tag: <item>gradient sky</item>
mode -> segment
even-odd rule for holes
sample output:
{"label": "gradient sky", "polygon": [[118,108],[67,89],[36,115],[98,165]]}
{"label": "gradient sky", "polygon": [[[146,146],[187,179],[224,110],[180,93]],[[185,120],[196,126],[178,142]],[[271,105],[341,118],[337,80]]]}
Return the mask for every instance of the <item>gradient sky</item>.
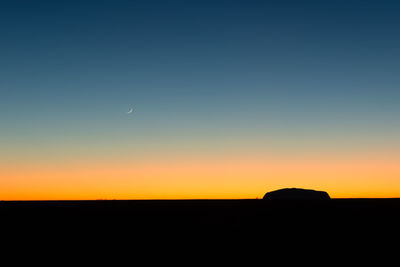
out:
{"label": "gradient sky", "polygon": [[[0,1],[0,199],[125,199],[186,198],[261,198],[265,192],[283,187],[302,187],[326,190],[333,197],[400,197],[400,4],[396,1],[224,1],[216,0],[186,1]],[[130,107],[136,108],[134,114],[126,115]]]}

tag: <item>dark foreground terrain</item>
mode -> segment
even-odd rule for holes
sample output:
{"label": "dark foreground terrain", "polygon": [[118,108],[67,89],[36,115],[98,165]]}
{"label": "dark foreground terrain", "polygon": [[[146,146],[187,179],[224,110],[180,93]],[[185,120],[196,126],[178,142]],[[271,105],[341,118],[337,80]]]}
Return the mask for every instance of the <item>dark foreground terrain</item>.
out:
{"label": "dark foreground terrain", "polygon": [[313,231],[317,229],[322,233],[332,232],[336,230],[373,231],[397,230],[400,223],[400,199],[332,199],[323,201],[269,200],[117,200],[95,201],[4,201],[0,202],[0,214],[3,223],[25,228],[35,225],[41,227],[56,227],[60,231],[75,228],[79,230],[83,227],[101,227],[106,230],[110,227],[119,226],[115,230],[127,228],[136,230],[140,233],[172,232],[190,234],[195,233],[208,232],[229,233],[235,232],[250,233],[264,233]]}
{"label": "dark foreground terrain", "polygon": [[[0,213],[3,244],[13,244],[21,252],[23,246],[49,254],[50,249],[70,255],[78,247],[83,251],[88,251],[94,247],[97,254],[102,253],[106,255],[113,249],[138,257],[142,252],[151,253],[151,259],[162,260],[154,256],[162,253],[179,257],[186,251],[198,255],[199,259],[207,256],[212,247],[217,255],[223,250],[228,251],[230,263],[247,250],[259,257],[272,257],[276,251],[289,255],[297,253],[314,257],[319,253],[333,253],[332,258],[349,254],[354,256],[356,252],[363,253],[363,259],[371,255],[365,251],[371,246],[373,252],[382,249],[385,253],[391,249],[397,251],[400,229],[400,199],[332,199],[327,201],[261,200],[193,200],[65,201],[0,202]],[[45,248],[38,244],[46,244]]]}

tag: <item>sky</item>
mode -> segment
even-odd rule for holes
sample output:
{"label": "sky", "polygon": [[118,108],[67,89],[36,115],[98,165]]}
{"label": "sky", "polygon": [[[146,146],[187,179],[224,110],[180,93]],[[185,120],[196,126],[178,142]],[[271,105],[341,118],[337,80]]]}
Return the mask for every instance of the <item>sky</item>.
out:
{"label": "sky", "polygon": [[301,187],[327,191],[333,197],[400,197],[400,74],[400,4],[396,1],[307,1],[204,0],[198,1],[124,1],[91,1],[87,0],[51,1],[6,1],[0,2],[0,200],[91,199],[147,199],[260,198],[268,191],[286,187]]}

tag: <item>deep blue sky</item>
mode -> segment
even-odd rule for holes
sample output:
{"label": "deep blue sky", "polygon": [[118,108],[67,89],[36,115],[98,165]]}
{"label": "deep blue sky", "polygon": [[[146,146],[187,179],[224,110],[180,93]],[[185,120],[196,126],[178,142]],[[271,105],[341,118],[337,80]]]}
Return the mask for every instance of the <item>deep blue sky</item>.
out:
{"label": "deep blue sky", "polygon": [[[53,149],[52,155],[59,155],[87,146],[86,154],[98,150],[109,153],[115,148],[120,152],[127,148],[126,153],[158,153],[188,149],[199,151],[237,147],[238,151],[250,147],[263,149],[269,146],[298,148],[317,147],[322,150],[342,145],[342,150],[357,144],[357,149],[379,146],[393,147],[398,145],[400,105],[400,4],[396,1],[180,1],[0,1],[0,117],[2,158],[10,158],[13,150],[34,154]],[[124,114],[131,106],[136,109],[132,117]]]}

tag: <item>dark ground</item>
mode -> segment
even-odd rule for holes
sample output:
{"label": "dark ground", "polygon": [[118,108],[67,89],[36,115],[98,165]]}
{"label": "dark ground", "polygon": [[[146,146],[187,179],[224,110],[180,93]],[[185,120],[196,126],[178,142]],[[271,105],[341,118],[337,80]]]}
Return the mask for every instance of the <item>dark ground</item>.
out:
{"label": "dark ground", "polygon": [[[219,256],[223,249],[232,255],[228,257],[231,263],[242,254],[250,252],[258,257],[273,257],[275,252],[291,255],[295,253],[315,257],[317,253],[333,253],[335,257],[350,254],[354,256],[357,251],[364,253],[363,258],[373,255],[366,252],[369,247],[376,255],[377,249],[382,249],[385,253],[394,248],[396,252],[400,233],[400,199],[332,199],[324,201],[240,200],[151,200],[67,201],[0,201],[1,232],[3,244],[14,244],[20,252],[23,246],[47,253],[52,250],[68,254],[79,248],[85,252],[94,247],[97,254],[108,253],[115,247],[119,254],[122,250],[129,255],[134,252],[136,258],[143,253],[151,253],[150,259],[160,260],[155,255],[173,255],[187,253],[198,255],[199,259],[209,256],[212,247]],[[46,244],[45,249],[37,244]]]}
{"label": "dark ground", "polygon": [[315,226],[323,230],[345,230],[353,227],[355,231],[362,229],[378,230],[374,228],[384,226],[386,230],[400,225],[400,199],[332,199],[327,201],[237,200],[117,200],[95,201],[0,201],[0,214],[3,223],[18,224],[22,226],[37,225],[41,226],[45,225],[67,227],[91,225],[94,227],[98,226],[117,225],[121,228],[138,229],[151,232],[209,232],[272,232],[272,227],[286,232],[290,231],[313,230]]}

